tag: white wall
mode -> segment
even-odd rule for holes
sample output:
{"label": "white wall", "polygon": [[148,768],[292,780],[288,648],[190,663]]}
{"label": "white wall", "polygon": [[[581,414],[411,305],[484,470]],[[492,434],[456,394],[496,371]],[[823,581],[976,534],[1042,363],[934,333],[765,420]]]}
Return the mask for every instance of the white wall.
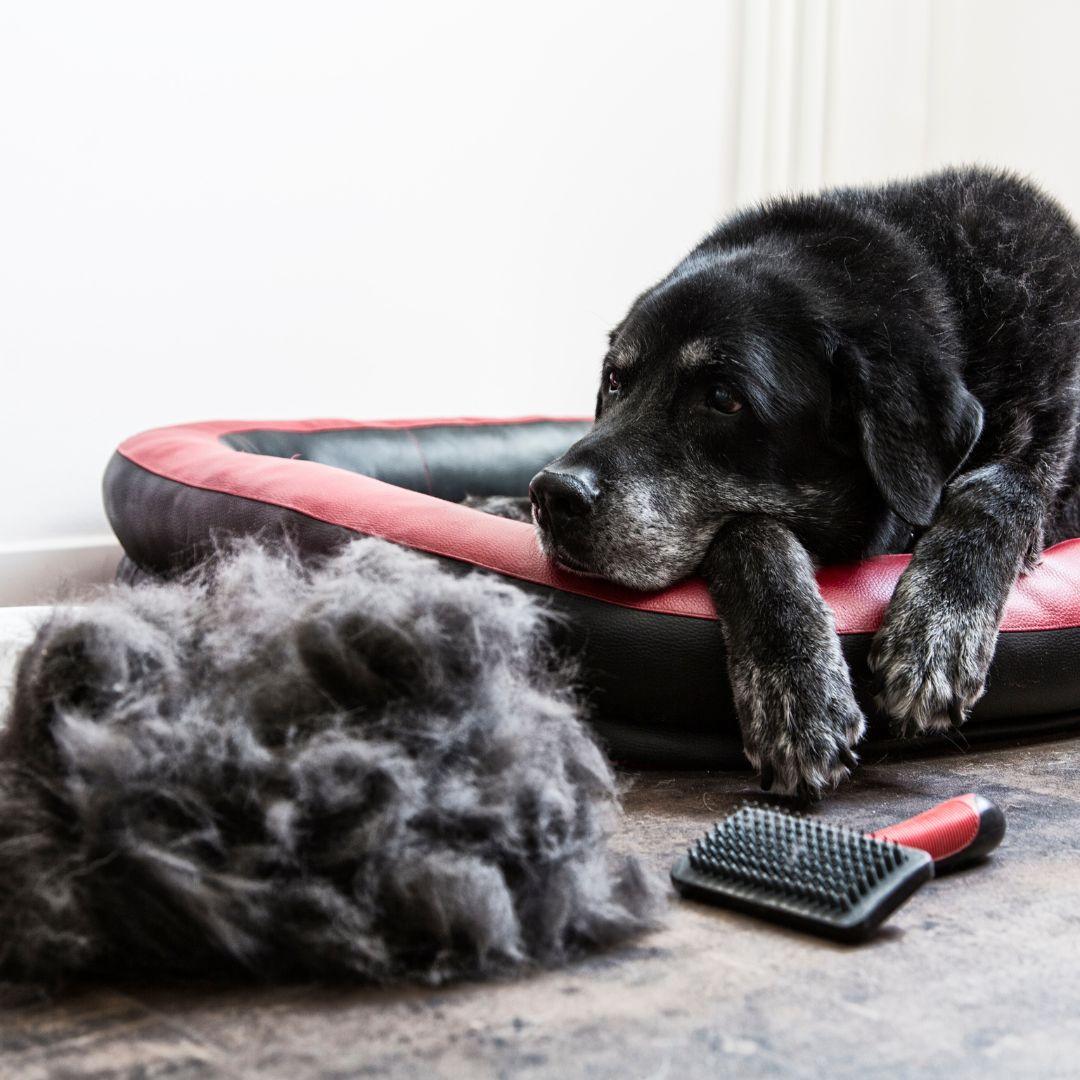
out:
{"label": "white wall", "polygon": [[1075,56],[1080,33],[1080,5],[1071,0],[795,0],[747,0],[743,74],[739,92],[746,116],[738,149],[736,200],[745,201],[783,190],[870,181],[916,173],[951,163],[980,162],[1008,167],[1034,177],[1080,215],[1080,135],[1073,131],[1073,117],[1080,102],[1080,65]]}
{"label": "white wall", "polygon": [[5,602],[4,555],[62,548],[106,529],[97,486],[113,445],[134,430],[198,417],[364,416],[588,411],[605,332],[637,291],[667,269],[719,214],[768,192],[913,173],[948,161],[985,160],[1028,171],[1080,211],[1080,137],[1070,126],[1080,92],[1080,7],[1065,0],[700,0],[559,0],[541,5],[436,0],[294,3],[222,0],[181,4],[11,0],[0,8],[0,602]]}
{"label": "white wall", "polygon": [[0,545],[104,530],[97,484],[108,455],[121,437],[150,426],[207,417],[388,416],[589,411],[607,330],[635,292],[665,271],[732,201],[725,152],[732,141],[728,71],[734,54],[733,5],[708,2],[514,5],[496,2],[238,3],[52,2],[27,0],[0,6],[0,432]]}

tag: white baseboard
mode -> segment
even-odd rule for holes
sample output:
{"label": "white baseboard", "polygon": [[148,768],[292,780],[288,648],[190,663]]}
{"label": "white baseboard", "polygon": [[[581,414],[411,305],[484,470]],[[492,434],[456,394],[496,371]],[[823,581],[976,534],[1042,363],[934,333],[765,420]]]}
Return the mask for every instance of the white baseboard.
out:
{"label": "white baseboard", "polygon": [[120,546],[111,534],[97,534],[50,540],[0,545],[0,607],[40,605],[75,597],[88,586],[112,581],[122,552]]}
{"label": "white baseboard", "polygon": [[23,647],[31,641],[38,629],[55,609],[49,606],[28,607],[0,607],[0,724],[4,715],[13,685],[16,665]]}

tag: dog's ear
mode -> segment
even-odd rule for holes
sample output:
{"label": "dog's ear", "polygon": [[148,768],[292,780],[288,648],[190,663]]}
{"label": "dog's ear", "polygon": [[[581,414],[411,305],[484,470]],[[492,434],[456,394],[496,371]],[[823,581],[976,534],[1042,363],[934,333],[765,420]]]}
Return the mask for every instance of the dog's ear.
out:
{"label": "dog's ear", "polygon": [[912,526],[927,527],[931,522],[946,483],[959,470],[980,436],[983,424],[983,408],[968,390],[957,372],[925,362],[911,362],[889,355],[872,362],[862,348],[834,337],[830,343],[834,368],[846,389],[862,455],[885,502],[897,515]]}

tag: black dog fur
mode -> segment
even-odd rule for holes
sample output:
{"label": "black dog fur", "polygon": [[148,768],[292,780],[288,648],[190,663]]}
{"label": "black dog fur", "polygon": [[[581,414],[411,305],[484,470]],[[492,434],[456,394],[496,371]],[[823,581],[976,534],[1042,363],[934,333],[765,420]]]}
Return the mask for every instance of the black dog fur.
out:
{"label": "black dog fur", "polygon": [[611,335],[592,431],[533,480],[531,493],[542,545],[566,567],[640,588],[659,588],[700,569],[717,603],[748,757],[770,783],[811,796],[848,774],[864,724],[831,621],[814,582],[813,565],[914,549],[871,651],[880,707],[903,733],[939,732],[961,723],[983,691],[1004,603],[1018,574],[1038,560],[1043,544],[1080,532],[1077,365],[1080,354],[1080,235],[1061,207],[1023,178],[972,168],[884,186],[785,198],[737,214],[705,238],[667,277],[641,295]]}
{"label": "black dog fur", "polygon": [[177,584],[114,588],[83,608],[63,608],[22,656],[0,756],[0,977],[53,983],[78,974],[178,973],[436,980],[559,963],[585,950],[617,942],[653,924],[661,892],[636,861],[608,855],[606,840],[616,805],[612,773],[580,719],[571,671],[549,655],[545,613],[519,590],[491,576],[452,576],[431,560],[374,540],[360,540],[319,568],[248,545]]}

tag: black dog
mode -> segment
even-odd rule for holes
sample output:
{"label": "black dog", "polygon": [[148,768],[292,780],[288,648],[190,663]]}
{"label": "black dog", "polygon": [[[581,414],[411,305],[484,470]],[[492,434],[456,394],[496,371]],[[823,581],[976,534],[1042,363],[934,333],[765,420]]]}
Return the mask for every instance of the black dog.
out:
{"label": "black dog", "polygon": [[643,589],[657,589],[698,570],[705,575],[721,619],[747,755],[768,785],[813,795],[848,774],[864,725],[832,621],[815,584],[813,565],[914,549],[873,646],[870,663],[879,681],[878,703],[902,733],[936,732],[960,723],[983,690],[1005,599],[1019,572],[1037,562],[1043,544],[1078,532],[1077,373],[1080,350],[1080,236],[1062,209],[1030,183],[1003,173],[971,169],[870,189],[847,189],[783,199],[737,214],[710,234],[665,278],[640,296],[610,336],[592,431],[531,482],[533,512],[545,551],[567,568]]}

